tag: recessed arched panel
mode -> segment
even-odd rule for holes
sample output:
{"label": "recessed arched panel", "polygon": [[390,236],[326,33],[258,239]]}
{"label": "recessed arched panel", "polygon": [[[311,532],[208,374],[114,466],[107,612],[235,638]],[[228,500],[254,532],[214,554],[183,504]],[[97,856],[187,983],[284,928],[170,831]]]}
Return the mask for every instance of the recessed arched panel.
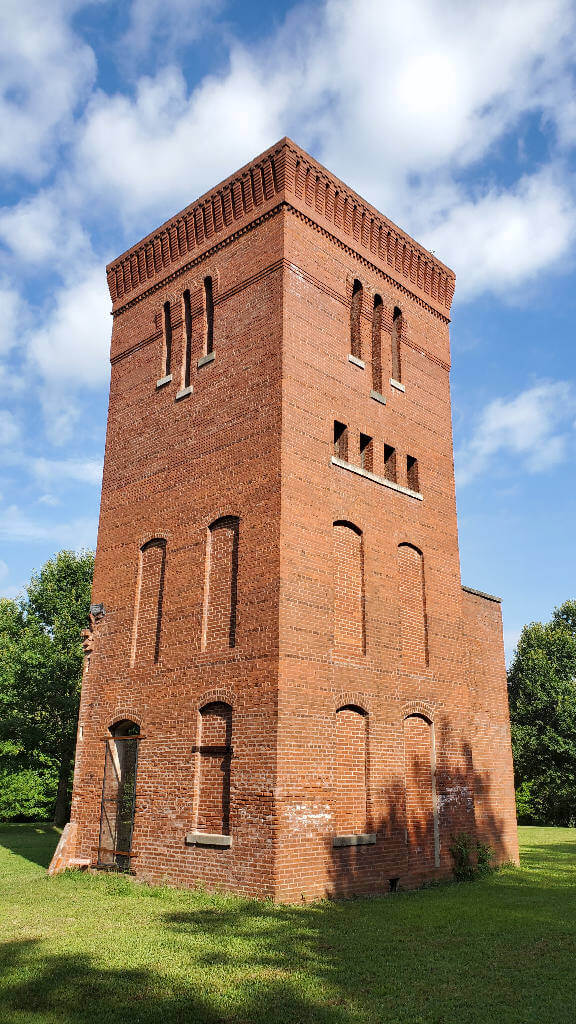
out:
{"label": "recessed arched panel", "polygon": [[361,318],[363,294],[363,288],[360,280],[354,280],[350,310],[350,350],[352,355],[357,358],[362,358],[361,329]]}
{"label": "recessed arched panel", "polygon": [[365,649],[364,609],[364,564],[362,531],[350,522],[340,520],[333,523],[333,577],[334,599],[334,651],[336,655],[355,657],[362,655]]}
{"label": "recessed arched panel", "polygon": [[363,709],[354,705],[345,705],[337,710],[335,717],[334,756],[334,790],[333,799],[334,807],[335,829],[338,834],[365,833],[367,824],[367,739],[368,717]]}
{"label": "recessed arched panel", "polygon": [[433,725],[428,718],[421,714],[413,714],[406,717],[404,721],[405,775],[406,795],[406,834],[408,847],[409,863],[412,868],[424,870],[439,864],[439,847],[435,776],[435,757]]}
{"label": "recessed arched panel", "polygon": [[382,393],[382,355],[381,336],[383,313],[383,302],[381,296],[376,293],[374,300],[372,326],[372,386],[375,391]]}
{"label": "recessed arched panel", "polygon": [[237,516],[224,516],[211,524],[208,531],[203,640],[203,648],[233,648],[236,644],[239,520]]}
{"label": "recessed arched panel", "polygon": [[398,595],[399,599],[402,666],[407,669],[416,671],[428,665],[428,644],[424,568],[424,559],[421,551],[413,545],[404,542],[398,546]]}
{"label": "recessed arched panel", "polygon": [[160,656],[166,557],[166,541],[162,538],[154,538],[141,547],[134,623],[132,665],[151,663],[158,663]]}
{"label": "recessed arched panel", "polygon": [[402,367],[401,362],[401,344],[403,325],[403,318],[401,310],[396,306],[393,312],[392,335],[391,344],[392,342],[392,378],[397,381],[401,382]]}

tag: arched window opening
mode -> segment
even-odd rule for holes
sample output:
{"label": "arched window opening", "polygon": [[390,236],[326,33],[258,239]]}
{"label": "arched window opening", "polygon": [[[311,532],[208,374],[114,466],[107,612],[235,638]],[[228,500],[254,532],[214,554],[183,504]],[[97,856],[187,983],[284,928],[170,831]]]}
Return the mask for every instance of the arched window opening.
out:
{"label": "arched window opening", "polygon": [[354,280],[352,293],[352,297],[350,311],[350,351],[353,356],[360,359],[362,358],[361,334],[361,316],[363,293],[363,288],[360,280]]}
{"label": "arched window opening", "polygon": [[172,332],[171,311],[170,302],[166,301],[163,306],[164,322],[164,376],[168,376],[171,374],[172,352]]}
{"label": "arched window opening", "polygon": [[382,392],[382,356],[381,335],[383,311],[383,301],[380,295],[376,294],[374,297],[374,301],[372,325],[372,385],[374,390],[381,394]]}
{"label": "arched window opening", "polygon": [[97,862],[99,867],[124,871],[130,871],[133,828],[134,824],[138,746],[141,738],[139,725],[131,721],[124,720],[114,724],[110,729],[111,736],[106,741],[106,745],[100,819],[99,841]]}
{"label": "arched window opening", "polygon": [[355,705],[345,705],[337,710],[335,718],[334,761],[334,823],[337,834],[342,835],[361,834],[367,832],[367,739],[368,717],[363,709]]}
{"label": "arched window opening", "polygon": [[192,336],[192,325],[191,302],[190,290],[186,289],[183,294],[184,320],[184,356],[183,379],[183,388],[189,388],[191,383]]}
{"label": "arched window opening", "polygon": [[393,313],[392,336],[392,378],[398,382],[401,382],[401,343],[403,323],[402,311],[396,306]]}
{"label": "arched window opening", "polygon": [[160,655],[165,573],[166,553],[166,541],[162,538],[154,538],[141,547],[134,622],[132,664],[158,663]]}
{"label": "arched window opening", "polygon": [[365,651],[364,608],[364,564],[362,532],[353,524],[343,521],[338,521],[333,524],[334,591],[334,653],[341,658],[353,658],[363,655]]}
{"label": "arched window opening", "polygon": [[239,517],[227,516],[219,519],[210,525],[207,540],[205,601],[204,612],[203,647],[233,648],[236,642],[238,569]]}
{"label": "arched window opening", "polygon": [[400,606],[402,665],[409,670],[418,670],[428,665],[428,645],[425,591],[424,564],[422,552],[417,548],[404,542],[398,546],[398,589]]}
{"label": "arched window opening", "polygon": [[199,767],[197,829],[201,832],[225,835],[230,834],[230,784],[232,749],[232,709],[228,703],[218,701],[207,704],[200,710]]}
{"label": "arched window opening", "polygon": [[420,714],[413,714],[404,719],[404,731],[406,796],[406,835],[408,847],[409,865],[415,869],[426,869],[439,864],[439,841],[435,774],[435,751],[433,727],[429,719]]}
{"label": "arched window opening", "polygon": [[211,276],[207,276],[204,281],[205,316],[206,330],[206,340],[205,344],[206,350],[206,354],[211,354],[213,351],[214,329],[214,312],[213,289],[213,282]]}

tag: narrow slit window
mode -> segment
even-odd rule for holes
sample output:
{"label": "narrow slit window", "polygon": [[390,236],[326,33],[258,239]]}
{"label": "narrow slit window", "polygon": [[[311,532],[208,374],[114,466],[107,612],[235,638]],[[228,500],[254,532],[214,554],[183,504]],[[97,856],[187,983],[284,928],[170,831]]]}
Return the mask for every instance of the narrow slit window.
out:
{"label": "narrow slit window", "polygon": [[374,302],[372,328],[372,383],[373,389],[380,394],[382,393],[382,364],[381,333],[383,309],[383,302],[381,296],[377,294],[374,298]]}
{"label": "narrow slit window", "polygon": [[387,444],[384,444],[384,475],[386,479],[393,482],[397,482],[396,459],[396,452],[395,448]]}
{"label": "narrow slit window", "polygon": [[170,302],[166,301],[163,308],[164,316],[164,376],[169,376],[171,373],[172,351],[172,332],[171,311]]}
{"label": "narrow slit window", "polygon": [[186,388],[190,387],[191,381],[192,327],[191,304],[190,291],[186,289],[183,294],[185,340],[184,355],[183,387]]}
{"label": "narrow slit window", "polygon": [[212,277],[208,276],[204,280],[205,315],[206,319],[206,355],[213,353],[214,328],[214,313],[213,290],[213,284]]}
{"label": "narrow slit window", "polygon": [[401,310],[395,306],[393,314],[392,337],[392,378],[398,382],[401,382],[401,339],[402,335],[403,319]]}
{"label": "narrow slit window", "polygon": [[355,280],[353,286],[352,297],[350,311],[350,351],[353,356],[360,359],[362,358],[361,334],[361,316],[363,293],[363,288],[360,280]]}
{"label": "narrow slit window", "polygon": [[360,453],[361,467],[368,472],[373,472],[373,438],[361,432],[360,437]]}
{"label": "narrow slit window", "polygon": [[348,461],[348,429],[346,425],[338,421],[334,421],[333,444],[334,456],[344,461]]}
{"label": "narrow slit window", "polygon": [[414,456],[407,455],[407,483],[409,488],[415,492],[419,492],[419,485],[418,462]]}

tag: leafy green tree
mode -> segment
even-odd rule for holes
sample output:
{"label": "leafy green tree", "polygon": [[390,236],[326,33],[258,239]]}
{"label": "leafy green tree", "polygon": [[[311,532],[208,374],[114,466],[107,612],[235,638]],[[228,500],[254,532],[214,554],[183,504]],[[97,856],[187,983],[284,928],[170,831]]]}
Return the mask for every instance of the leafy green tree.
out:
{"label": "leafy green tree", "polygon": [[57,769],[58,779],[54,817],[55,823],[64,824],[67,815],[68,793],[73,761],[80,692],[83,653],[80,633],[88,620],[94,560],[93,552],[62,551],[45,563],[41,571],[33,576],[21,603],[0,601],[0,755],[5,765],[10,762],[14,771],[43,770],[50,765]]}
{"label": "leafy green tree", "polygon": [[518,810],[521,820],[550,824],[567,825],[576,823],[576,601],[567,601],[554,611],[550,623],[534,622],[524,627],[509,674],[509,695]]}

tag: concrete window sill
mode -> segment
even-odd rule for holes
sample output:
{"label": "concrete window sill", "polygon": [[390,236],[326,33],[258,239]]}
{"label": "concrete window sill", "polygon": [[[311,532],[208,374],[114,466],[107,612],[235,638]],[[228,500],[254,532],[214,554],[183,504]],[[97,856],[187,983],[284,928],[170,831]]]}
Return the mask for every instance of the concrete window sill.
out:
{"label": "concrete window sill", "polygon": [[365,362],[361,359],[349,353],[348,357],[348,361],[354,365],[360,368],[365,369]]}
{"label": "concrete window sill", "polygon": [[193,393],[193,386],[189,386],[184,388],[177,392],[175,398],[175,402],[182,399]]}
{"label": "concrete window sill", "polygon": [[156,381],[156,388],[159,389],[170,383],[172,380],[172,373]]}
{"label": "concrete window sill", "polygon": [[198,360],[197,364],[197,368],[199,369],[208,364],[214,361],[216,353],[212,352],[205,355]]}
{"label": "concrete window sill", "polygon": [[386,399],[381,393],[377,391],[372,389],[370,392],[370,397],[374,400],[378,402],[383,405],[386,405]]}
{"label": "concrete window sill", "polygon": [[344,461],[332,455],[331,464],[363,477],[383,486],[421,501],[423,500],[423,495],[410,489],[388,480],[368,471]]}
{"label": "concrete window sill", "polygon": [[400,382],[392,378],[391,378],[389,382],[392,387],[399,391],[404,392],[405,392],[405,385],[404,385]]}
{"label": "concrete window sill", "polygon": [[185,839],[186,845],[206,846],[208,847],[229,848],[232,846],[232,836],[228,835],[204,833],[205,832],[193,832],[186,835]]}
{"label": "concrete window sill", "polygon": [[339,835],[334,837],[332,842],[333,848],[354,847],[364,845],[374,845],[376,842],[376,834],[359,834],[355,835]]}

